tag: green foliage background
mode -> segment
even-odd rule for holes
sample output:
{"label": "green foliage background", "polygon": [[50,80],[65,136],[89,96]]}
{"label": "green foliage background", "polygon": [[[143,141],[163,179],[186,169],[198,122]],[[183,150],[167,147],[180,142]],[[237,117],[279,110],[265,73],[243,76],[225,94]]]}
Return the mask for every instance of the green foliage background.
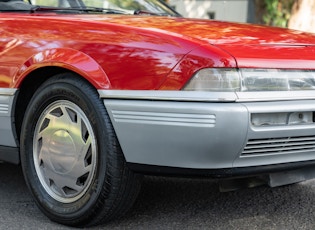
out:
{"label": "green foliage background", "polygon": [[287,27],[291,14],[291,11],[294,4],[297,0],[255,0],[256,6],[262,18],[262,23],[272,26]]}

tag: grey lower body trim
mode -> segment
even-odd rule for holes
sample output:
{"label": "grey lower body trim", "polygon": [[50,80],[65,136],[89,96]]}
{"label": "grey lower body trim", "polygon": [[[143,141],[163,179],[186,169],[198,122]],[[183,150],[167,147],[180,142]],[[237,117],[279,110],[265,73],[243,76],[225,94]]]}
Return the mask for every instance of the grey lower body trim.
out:
{"label": "grey lower body trim", "polygon": [[[295,114],[300,112],[305,114],[310,112],[315,114],[315,100],[269,102],[245,103],[178,102],[170,101],[130,100],[105,99],[104,101],[127,161],[131,163],[160,166],[196,169],[222,169],[270,165],[315,160],[315,146],[307,149],[300,147],[296,150],[297,143],[293,143],[291,149],[284,151],[277,146],[270,154],[268,145],[277,142],[278,138],[284,139],[299,138],[304,139],[315,135],[315,123],[312,121],[308,123],[291,123],[284,125],[270,125],[255,127],[251,122],[251,116],[258,113],[271,114],[282,112]],[[259,154],[244,154],[244,148],[255,140],[266,142],[270,141],[272,143],[262,144]]]}
{"label": "grey lower body trim", "polygon": [[17,144],[14,137],[13,130],[12,119],[13,121],[12,114],[12,107],[16,91],[18,90],[14,89],[6,89],[0,88],[0,145],[12,147],[17,147]]}

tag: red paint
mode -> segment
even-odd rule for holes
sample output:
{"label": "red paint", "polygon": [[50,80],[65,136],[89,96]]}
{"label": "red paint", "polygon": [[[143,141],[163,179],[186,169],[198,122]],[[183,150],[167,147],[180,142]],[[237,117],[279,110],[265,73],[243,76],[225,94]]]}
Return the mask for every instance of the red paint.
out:
{"label": "red paint", "polygon": [[23,80],[35,69],[47,66],[56,66],[66,68],[79,74],[88,80],[98,89],[125,89],[152,90],[156,89],[175,90],[182,88],[195,72],[202,68],[212,67],[279,68],[315,69],[315,37],[309,34],[283,29],[204,20],[164,17],[121,15],[57,15],[50,13],[33,14],[21,13],[1,13],[0,22],[0,87],[7,88],[18,88]]}

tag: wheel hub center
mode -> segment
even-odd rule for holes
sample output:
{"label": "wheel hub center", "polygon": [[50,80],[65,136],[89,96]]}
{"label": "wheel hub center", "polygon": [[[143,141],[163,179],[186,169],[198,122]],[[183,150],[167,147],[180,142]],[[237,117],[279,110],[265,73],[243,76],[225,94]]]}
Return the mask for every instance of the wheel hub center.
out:
{"label": "wheel hub center", "polygon": [[70,134],[65,130],[58,130],[52,135],[48,145],[49,156],[51,164],[55,172],[64,174],[70,172],[75,164],[77,160],[76,150],[74,142]]}

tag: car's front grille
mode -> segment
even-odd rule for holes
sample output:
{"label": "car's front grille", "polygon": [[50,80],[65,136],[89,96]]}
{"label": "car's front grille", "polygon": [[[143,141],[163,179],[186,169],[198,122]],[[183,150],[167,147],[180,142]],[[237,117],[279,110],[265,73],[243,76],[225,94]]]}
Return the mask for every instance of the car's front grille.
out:
{"label": "car's front grille", "polygon": [[242,156],[257,155],[268,155],[285,153],[296,152],[302,152],[315,151],[315,136],[297,136],[293,137],[274,138],[258,139],[250,139],[247,144],[242,153]]}

